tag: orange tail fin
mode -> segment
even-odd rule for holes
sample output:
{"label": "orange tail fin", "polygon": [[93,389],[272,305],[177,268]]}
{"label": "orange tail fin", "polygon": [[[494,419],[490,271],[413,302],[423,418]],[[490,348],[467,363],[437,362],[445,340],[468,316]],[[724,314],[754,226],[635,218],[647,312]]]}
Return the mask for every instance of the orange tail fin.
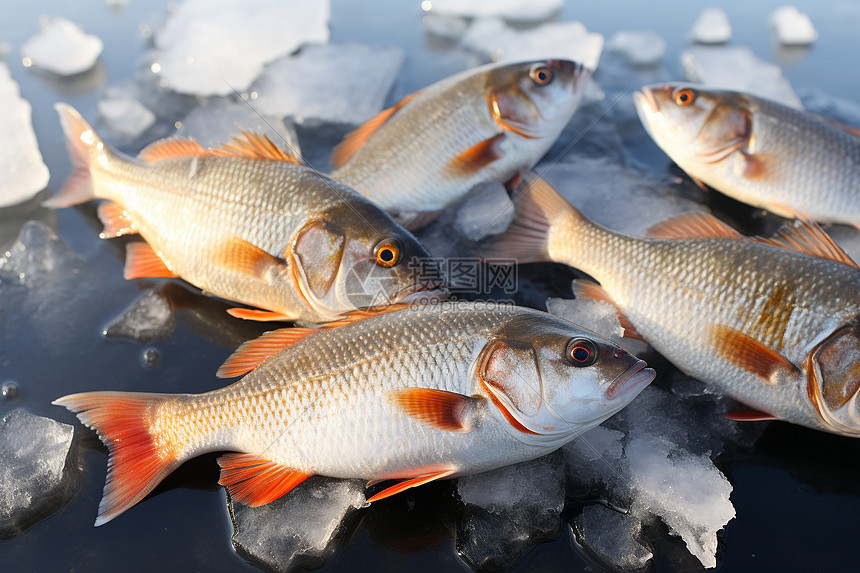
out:
{"label": "orange tail fin", "polygon": [[52,404],[63,406],[76,414],[83,424],[95,430],[109,451],[106,483],[95,526],[99,526],[113,519],[142,499],[183,461],[175,450],[165,446],[164,436],[155,436],[151,433],[149,419],[154,407],[172,397],[166,394],[113,392],[88,392],[69,395],[56,400]]}
{"label": "orange tail fin", "polygon": [[105,148],[99,137],[91,127],[74,108],[64,103],[58,103],[54,105],[60,117],[60,121],[66,137],[66,142],[73,167],[73,171],[61,191],[56,195],[43,202],[44,207],[61,208],[95,199],[90,172],[91,148],[101,153],[105,153]]}

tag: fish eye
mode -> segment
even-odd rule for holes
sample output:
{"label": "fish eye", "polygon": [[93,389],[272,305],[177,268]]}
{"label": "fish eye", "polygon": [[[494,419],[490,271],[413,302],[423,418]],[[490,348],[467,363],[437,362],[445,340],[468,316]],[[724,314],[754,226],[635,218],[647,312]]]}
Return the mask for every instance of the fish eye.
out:
{"label": "fish eye", "polygon": [[551,70],[544,66],[536,66],[530,70],[529,75],[534,83],[540,86],[544,86],[550,83],[553,78],[553,74]]}
{"label": "fish eye", "polygon": [[577,367],[587,367],[592,365],[597,361],[598,355],[598,350],[594,342],[588,339],[582,338],[574,338],[569,341],[566,347],[565,354],[565,358],[570,365]]}
{"label": "fish eye", "polygon": [[675,92],[673,98],[676,104],[680,106],[684,106],[692,104],[695,99],[695,93],[692,89],[688,88],[684,88]]}
{"label": "fish eye", "polygon": [[395,265],[398,261],[400,257],[401,249],[399,242],[394,239],[387,239],[379,243],[375,249],[375,255],[377,264],[385,268],[389,268]]}

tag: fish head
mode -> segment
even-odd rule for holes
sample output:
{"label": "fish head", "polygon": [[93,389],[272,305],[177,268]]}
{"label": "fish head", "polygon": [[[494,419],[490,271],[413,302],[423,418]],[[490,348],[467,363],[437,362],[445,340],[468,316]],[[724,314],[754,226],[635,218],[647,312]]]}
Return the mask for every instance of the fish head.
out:
{"label": "fish head", "polygon": [[809,354],[807,372],[807,393],[824,423],[832,432],[856,437],[860,437],[860,370],[860,325],[856,322],[841,327],[836,330],[814,348]]}
{"label": "fish head", "polygon": [[641,122],[654,141],[683,168],[715,164],[739,149],[749,146],[752,135],[752,116],[743,94],[725,91],[711,90],[692,84],[667,83],[644,87],[634,94],[634,103]]}
{"label": "fish head", "polygon": [[363,200],[349,200],[328,209],[322,216],[310,220],[299,230],[292,242],[292,261],[297,283],[307,303],[325,320],[332,320],[343,314],[359,309],[376,307],[399,303],[411,303],[423,299],[443,299],[448,293],[440,274],[432,272],[432,258],[415,237],[378,208]]}
{"label": "fish head", "polygon": [[554,142],[577,108],[592,73],[590,69],[570,60],[550,59],[511,64],[503,64],[486,70],[486,97],[491,116],[506,132],[528,140],[540,140],[548,146]]}
{"label": "fish head", "polygon": [[577,325],[547,314],[531,314],[518,316],[507,322],[483,348],[476,364],[478,378],[491,400],[507,421],[506,430],[519,440],[528,444],[557,447],[600,423],[627,405],[655,376],[654,370],[646,367],[646,363],[610,341]]}

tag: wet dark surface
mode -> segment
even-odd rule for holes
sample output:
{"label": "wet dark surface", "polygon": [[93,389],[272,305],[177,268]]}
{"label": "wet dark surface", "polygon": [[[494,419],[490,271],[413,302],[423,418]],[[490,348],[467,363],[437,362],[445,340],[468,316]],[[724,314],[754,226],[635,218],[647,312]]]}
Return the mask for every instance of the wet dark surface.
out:
{"label": "wet dark surface", "polygon": [[[5,59],[23,95],[33,105],[33,124],[52,180],[46,192],[26,204],[0,210],[0,252],[9,248],[29,219],[49,225],[70,248],[58,270],[31,287],[0,285],[0,383],[15,383],[0,399],[0,417],[17,407],[76,426],[77,442],[69,462],[80,471],[72,501],[16,538],[0,540],[0,571],[256,571],[231,548],[231,528],[214,454],[191,461],[172,474],[147,499],[104,527],[92,527],[105,479],[106,452],[93,433],[80,427],[72,415],[49,402],[66,393],[106,389],[157,392],[202,392],[224,385],[213,373],[236,346],[268,328],[229,318],[226,303],[202,296],[192,287],[165,279],[126,281],[122,278],[125,240],[101,241],[93,204],[54,212],[40,207],[38,201],[58,190],[70,167],[52,104],[63,100],[93,119],[100,90],[133,77],[149,42],[140,35],[139,24],[157,22],[165,15],[165,2],[132,0],[120,10],[98,2],[45,0],[6,7],[0,22],[0,41],[12,47]],[[727,571],[854,571],[857,533],[860,522],[860,441],[773,422],[753,445],[732,449],[716,461],[734,487],[731,499],[738,513],[721,535],[717,569]],[[439,482],[363,509],[346,524],[335,554],[323,564],[323,571],[410,571],[469,570],[456,553],[456,487]],[[860,86],[855,60],[860,46],[860,7],[835,1],[802,4],[820,32],[820,40],[804,53],[775,50],[766,30],[766,18],[779,2],[731,2],[724,5],[733,26],[732,44],[750,46],[760,58],[782,64],[784,73],[797,90],[810,89],[857,102]],[[401,46],[407,56],[390,101],[459,70],[466,57],[444,41],[423,34],[419,3],[377,0],[370,3],[332,2],[332,40]],[[701,9],[698,4],[620,2],[604,3],[570,2],[557,18],[582,21],[591,31],[609,36],[621,29],[655,29],[666,39],[668,50],[660,69],[629,72],[635,83],[681,77],[678,56],[687,44],[687,32]],[[106,47],[95,70],[65,80],[21,66],[20,45],[37,32],[40,14],[64,15],[103,40]],[[175,316],[175,327],[163,338],[139,342],[102,336],[102,330],[148,290],[166,299]],[[570,499],[555,540],[537,545],[511,566],[518,571],[595,571],[601,568],[577,546],[567,527],[579,507]],[[631,118],[630,112],[606,115],[623,125],[620,141],[602,141],[582,153],[615,155],[636,168],[655,173],[678,172]],[[542,308],[547,296],[570,297],[569,282],[575,272],[547,263],[519,271],[530,290],[515,295],[516,301]],[[713,193],[701,193],[686,179],[683,193],[700,197],[715,211],[750,233],[773,229],[778,221]],[[659,523],[646,532],[654,554],[654,571],[701,570],[701,565]],[[315,131],[306,125],[298,131],[310,163],[322,167],[329,148],[346,129],[327,125]],[[604,52],[606,91],[623,75]],[[561,141],[549,154],[564,151],[568,144]],[[162,116],[161,128],[173,121]]]}

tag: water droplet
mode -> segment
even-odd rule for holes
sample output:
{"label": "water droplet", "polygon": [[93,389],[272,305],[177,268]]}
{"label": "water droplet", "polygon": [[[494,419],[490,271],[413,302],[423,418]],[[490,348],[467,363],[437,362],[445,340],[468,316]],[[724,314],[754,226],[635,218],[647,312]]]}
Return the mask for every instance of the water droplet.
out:
{"label": "water droplet", "polygon": [[0,396],[5,400],[9,401],[13,400],[17,398],[19,394],[19,388],[16,383],[11,381],[7,381],[0,386]]}
{"label": "water droplet", "polygon": [[149,368],[153,368],[159,364],[161,359],[161,355],[159,350],[155,348],[152,347],[145,349],[141,355],[141,362],[144,367]]}

